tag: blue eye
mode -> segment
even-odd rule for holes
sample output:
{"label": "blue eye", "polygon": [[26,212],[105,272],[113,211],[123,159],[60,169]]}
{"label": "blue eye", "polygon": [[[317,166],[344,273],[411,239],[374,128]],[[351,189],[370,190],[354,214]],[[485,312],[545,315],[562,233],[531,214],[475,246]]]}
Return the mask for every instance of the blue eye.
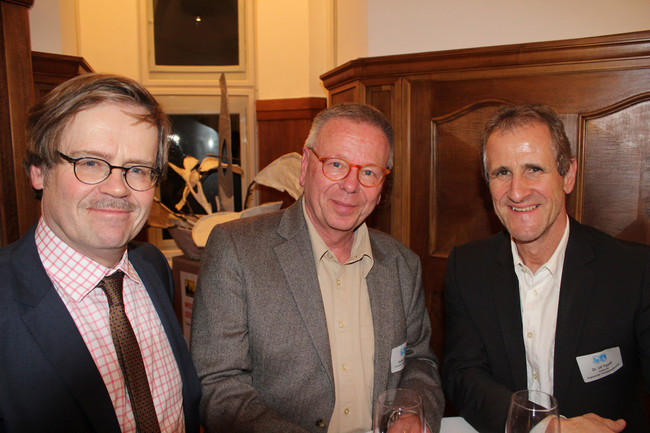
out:
{"label": "blue eye", "polygon": [[90,159],[83,159],[79,161],[86,167],[90,168],[94,167],[98,165],[98,161],[97,161]]}

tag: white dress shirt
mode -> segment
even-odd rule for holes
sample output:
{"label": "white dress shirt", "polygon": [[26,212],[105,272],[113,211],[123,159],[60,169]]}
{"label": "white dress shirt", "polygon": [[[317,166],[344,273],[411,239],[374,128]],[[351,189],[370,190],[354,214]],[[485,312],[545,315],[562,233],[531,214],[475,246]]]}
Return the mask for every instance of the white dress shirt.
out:
{"label": "white dress shirt", "polygon": [[548,261],[533,274],[524,264],[518,252],[515,241],[511,240],[511,245],[515,270],[519,283],[520,302],[527,369],[527,389],[542,391],[553,395],[553,368],[555,344],[555,338],[560,290],[565,253],[569,235],[569,222],[567,217],[566,227],[562,238],[555,251]]}

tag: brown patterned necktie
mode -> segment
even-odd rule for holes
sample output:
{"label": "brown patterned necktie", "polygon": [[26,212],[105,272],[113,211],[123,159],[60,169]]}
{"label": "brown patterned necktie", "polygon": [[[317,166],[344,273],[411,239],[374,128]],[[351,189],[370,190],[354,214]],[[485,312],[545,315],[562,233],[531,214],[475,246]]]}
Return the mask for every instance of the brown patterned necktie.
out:
{"label": "brown patterned necktie", "polygon": [[138,431],[140,433],[160,433],[160,430],[139,346],[135,335],[124,309],[122,290],[124,273],[118,270],[114,274],[104,277],[98,285],[107,295],[110,312],[110,329],[117,355],[124,377]]}

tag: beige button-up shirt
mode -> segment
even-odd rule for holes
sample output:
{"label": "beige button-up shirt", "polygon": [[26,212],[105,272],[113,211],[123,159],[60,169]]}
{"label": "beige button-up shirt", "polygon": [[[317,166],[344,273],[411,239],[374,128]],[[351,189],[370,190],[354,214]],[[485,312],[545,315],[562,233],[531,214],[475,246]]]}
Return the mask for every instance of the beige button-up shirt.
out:
{"label": "beige button-up shirt", "polygon": [[367,226],[363,224],[355,231],[353,244],[350,256],[346,263],[341,265],[319,235],[305,211],[303,202],[303,210],[310,234],[327,323],[332,360],[335,389],[335,405],[328,429],[328,433],[364,433],[372,429],[372,403],[374,372],[374,342],[373,325],[366,277],[373,265],[373,259]]}

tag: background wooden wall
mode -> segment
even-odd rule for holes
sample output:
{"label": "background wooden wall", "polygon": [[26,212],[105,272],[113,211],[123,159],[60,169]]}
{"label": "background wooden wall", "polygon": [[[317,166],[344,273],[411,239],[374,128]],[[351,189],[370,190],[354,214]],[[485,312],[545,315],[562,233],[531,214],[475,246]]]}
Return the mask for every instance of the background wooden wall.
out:
{"label": "background wooden wall", "polygon": [[330,103],[357,101],[373,104],[388,116],[396,130],[396,164],[389,206],[379,210],[377,227],[391,233],[413,249],[421,258],[424,270],[423,280],[434,331],[431,345],[439,356],[442,352],[444,327],[443,282],[447,254],[454,245],[485,237],[503,228],[493,212],[488,190],[480,175],[480,133],[488,117],[503,103],[546,103],[555,108],[563,120],[579,165],[577,185],[569,200],[569,213],[581,222],[594,226],[616,237],[650,244],[650,31],[571,40],[359,59],[341,66],[321,76],[329,94]]}
{"label": "background wooden wall", "polygon": [[[256,107],[258,131],[258,166],[260,171],[278,157],[288,153],[295,152],[302,154],[302,148],[309,132],[313,118],[328,104],[326,98],[311,98],[260,100],[256,101]],[[260,203],[272,201],[284,201],[284,207],[294,201],[288,194],[263,186],[259,186],[260,192]]]}

